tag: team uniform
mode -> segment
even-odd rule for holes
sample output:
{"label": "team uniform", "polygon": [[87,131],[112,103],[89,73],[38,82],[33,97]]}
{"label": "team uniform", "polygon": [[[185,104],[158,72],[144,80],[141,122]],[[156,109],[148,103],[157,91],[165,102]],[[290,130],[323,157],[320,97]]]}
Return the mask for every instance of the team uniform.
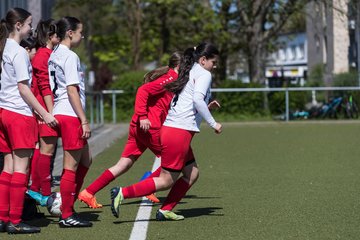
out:
{"label": "team uniform", "polygon": [[82,138],[82,129],[81,122],[72,107],[67,94],[67,86],[72,85],[77,85],[78,90],[82,107],[85,112],[85,93],[84,74],[82,70],[79,58],[76,54],[64,45],[60,44],[53,51],[49,59],[49,72],[51,88],[54,94],[54,105],[53,114],[58,121],[59,134],[62,138],[62,142],[64,150],[75,150],[83,148],[87,144],[86,140]]}
{"label": "team uniform", "polygon": [[[47,110],[44,100],[44,96],[51,96],[53,100],[53,95],[50,86],[48,68],[48,61],[52,50],[46,47],[40,47],[37,51],[32,61],[33,73],[32,78],[31,89],[34,95],[42,106]],[[37,121],[39,129],[39,137],[57,136],[57,133],[55,129],[48,126],[42,119],[38,117]]]}
{"label": "team uniform", "polygon": [[[87,146],[87,140],[82,138],[83,131],[81,122],[79,118],[76,114],[69,100],[67,92],[67,86],[76,85],[78,90],[82,107],[85,112],[85,93],[84,76],[78,56],[66,46],[60,43],[53,51],[50,56],[48,64],[49,64],[50,85],[54,94],[54,105],[53,114],[58,122],[58,133],[62,138],[63,151],[76,150],[80,150]],[[75,218],[70,218],[74,213],[73,206],[88,170],[88,168],[80,163],[77,167],[76,171],[64,168],[60,183],[60,191],[62,199],[62,204],[61,208],[62,212],[59,223],[61,227],[72,225],[67,221],[74,222],[80,222]]]}
{"label": "team uniform", "polygon": [[[40,47],[37,51],[31,63],[33,69],[32,76],[31,89],[34,95],[43,108],[48,110],[46,105],[44,101],[44,96],[51,96],[53,102],[53,94],[50,87],[48,68],[48,61],[52,50],[46,47]],[[52,156],[40,153],[40,149],[35,149],[34,153],[32,157],[31,168],[31,177],[32,183],[29,189],[35,192],[40,192],[44,196],[49,196],[51,193],[51,175],[50,170],[51,160]],[[36,114],[36,118],[39,132],[39,137],[57,137],[57,132],[55,128],[50,127],[44,122],[42,118],[37,115]],[[43,202],[39,201],[42,205],[46,204],[46,197]]]}
{"label": "team uniform", "polygon": [[[195,133],[200,132],[200,124],[203,118],[211,127],[215,128],[217,124],[210,112],[208,108],[208,103],[210,98],[211,73],[202,67],[197,63],[195,63],[189,73],[189,80],[181,92],[173,97],[170,110],[161,129],[160,138],[162,147],[161,154],[161,167],[166,170],[173,172],[180,172],[188,165],[194,163],[196,165],[194,156],[191,147],[191,141]],[[111,207],[113,215],[118,217],[120,204],[123,199],[145,196],[156,191],[157,189],[153,178],[148,178],[140,182],[123,188],[115,187],[111,189],[111,196],[112,202]],[[184,196],[191,186],[182,176],[174,184],[161,208],[157,212],[156,220],[181,220],[185,218],[181,215],[177,215],[171,211]]]}
{"label": "team uniform", "polygon": [[[33,149],[37,140],[37,124],[31,108],[23,99],[20,94],[17,84],[27,79],[30,85],[31,79],[31,66],[28,54],[25,49],[20,46],[15,40],[8,38],[5,45],[2,62],[0,101],[0,151],[6,153],[10,153],[14,150],[21,149]],[[27,175],[21,172],[16,172],[10,173],[3,171],[0,177],[0,220],[6,223],[10,222],[15,225],[21,222],[21,216],[23,207],[27,181]]]}
{"label": "team uniform", "polygon": [[[121,156],[126,158],[133,156],[137,159],[148,147],[156,156],[160,156],[161,152],[160,134],[160,130],[168,112],[169,106],[173,96],[174,95],[164,89],[164,85],[172,82],[177,79],[178,75],[171,67],[168,72],[152,82],[145,83],[138,89],[135,102],[135,107],[131,122],[130,121],[128,139]],[[87,192],[94,195],[116,178],[114,176],[108,169],[90,185],[86,189]],[[140,128],[140,120],[147,119],[151,122],[150,129],[146,132]],[[151,175],[151,177],[159,176],[161,168],[160,168]],[[80,192],[79,199],[82,201],[86,202],[86,196],[82,197]]]}
{"label": "team uniform", "polygon": [[[162,153],[161,156],[162,160],[160,165],[165,169],[175,171],[181,171],[187,162],[195,160],[190,144],[195,133],[200,132],[200,124],[203,118],[204,118],[209,125],[214,128],[216,126],[216,122],[208,109],[207,105],[211,96],[210,89],[212,78],[211,73],[202,67],[196,62],[189,73],[189,80],[181,93],[173,98],[170,109],[161,132]],[[177,146],[176,148],[172,146]]]}
{"label": "team uniform", "polygon": [[[148,148],[157,156],[159,157],[161,153],[160,132],[161,127],[167,115],[169,107],[173,94],[164,89],[164,85],[165,85],[177,79],[177,73],[171,68],[167,73],[155,80],[147,83],[143,85],[138,89],[136,97],[134,114],[130,123],[128,140],[121,157],[130,157],[131,155],[138,157]],[[148,119],[151,123],[150,129],[145,133],[140,127],[139,120]]]}

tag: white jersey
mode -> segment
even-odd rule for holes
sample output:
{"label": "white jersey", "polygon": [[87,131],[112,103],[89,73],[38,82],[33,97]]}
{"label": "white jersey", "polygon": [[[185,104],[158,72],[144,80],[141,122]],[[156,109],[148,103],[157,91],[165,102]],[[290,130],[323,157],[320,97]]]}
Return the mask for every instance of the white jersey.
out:
{"label": "white jersey", "polygon": [[26,50],[18,44],[15,40],[8,38],[6,41],[1,64],[2,69],[0,81],[1,85],[0,96],[0,108],[6,109],[23,115],[29,116],[33,115],[31,107],[27,104],[21,96],[17,84],[22,81],[26,80],[29,87],[31,83],[32,69],[30,61],[29,56]]}
{"label": "white jersey", "polygon": [[[212,78],[211,73],[202,67],[197,63],[195,63],[190,71],[189,76],[189,80],[184,88],[180,94],[174,96],[166,119],[163,125],[187,130],[191,131],[200,132],[200,124],[203,116],[207,122],[210,126],[215,127],[216,123],[208,110],[207,105],[211,96],[210,90]],[[202,96],[200,100],[205,107],[202,106],[202,110],[196,108],[195,99],[196,95]]]}
{"label": "white jersey", "polygon": [[60,43],[53,51],[51,54],[48,62],[49,66],[49,76],[51,88],[53,92],[54,96],[54,104],[53,115],[65,115],[69,116],[78,117],[73,109],[68,97],[67,90],[67,86],[72,85],[77,85],[81,103],[84,111],[85,111],[85,93],[84,74],[82,70],[79,58],[76,53],[72,51],[66,46]]}

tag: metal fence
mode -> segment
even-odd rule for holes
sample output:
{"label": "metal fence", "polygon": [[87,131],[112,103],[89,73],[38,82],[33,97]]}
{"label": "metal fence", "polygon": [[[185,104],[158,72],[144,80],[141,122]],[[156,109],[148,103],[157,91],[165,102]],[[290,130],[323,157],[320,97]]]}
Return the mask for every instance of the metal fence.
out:
{"label": "metal fence", "polygon": [[[104,125],[104,95],[111,95],[111,101],[112,123],[117,123],[117,110],[116,101],[117,97],[125,92],[122,90],[104,90],[97,92],[87,92],[87,98],[88,110],[90,119],[91,127],[94,128]],[[289,105],[290,99],[289,92],[304,91],[315,93],[321,91],[359,91],[360,87],[295,87],[293,88],[215,88],[211,89],[211,92],[223,93],[232,92],[263,92],[267,93],[272,92],[285,92],[285,120],[289,122]]]}

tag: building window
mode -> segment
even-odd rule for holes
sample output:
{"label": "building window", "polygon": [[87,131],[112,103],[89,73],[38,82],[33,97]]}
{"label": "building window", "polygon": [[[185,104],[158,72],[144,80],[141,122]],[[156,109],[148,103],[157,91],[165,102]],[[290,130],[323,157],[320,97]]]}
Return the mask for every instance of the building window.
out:
{"label": "building window", "polygon": [[304,52],[305,52],[304,48],[304,44],[301,44],[297,46],[296,49],[296,58],[300,60],[303,59],[304,59],[304,54],[305,56]]}

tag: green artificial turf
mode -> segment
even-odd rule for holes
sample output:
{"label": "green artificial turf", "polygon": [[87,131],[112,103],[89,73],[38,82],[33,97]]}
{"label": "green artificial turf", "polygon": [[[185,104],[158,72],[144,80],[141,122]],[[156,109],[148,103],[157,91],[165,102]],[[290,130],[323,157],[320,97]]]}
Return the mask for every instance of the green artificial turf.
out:
{"label": "green artificial turf", "polygon": [[[262,239],[266,240],[295,239],[360,239],[360,151],[359,144],[360,123],[303,123],[291,124],[266,123],[254,124],[225,124],[223,134],[217,135],[210,129],[206,127],[193,140],[193,148],[200,170],[200,177],[198,181],[176,208],[175,212],[184,215],[186,220],[178,222],[155,222],[155,211],[160,205],[154,207],[149,224],[148,239]],[[138,181],[144,172],[150,169],[154,158],[151,152],[147,152],[130,171],[97,194],[98,202],[105,204],[104,208],[94,210],[86,208],[84,204],[76,202],[76,210],[86,218],[94,222],[93,228],[85,229],[59,229],[56,218],[32,222],[42,226],[42,233],[37,235],[11,236],[0,232],[0,239],[129,239],[130,234],[138,208],[139,199],[125,200],[121,208],[121,215],[119,219],[113,218],[109,205],[109,189],[116,185],[124,186]],[[97,157],[87,177],[84,185],[88,184],[106,169],[115,163],[120,156],[126,137],[116,143]],[[157,195],[163,200],[167,192],[162,192]]]}

